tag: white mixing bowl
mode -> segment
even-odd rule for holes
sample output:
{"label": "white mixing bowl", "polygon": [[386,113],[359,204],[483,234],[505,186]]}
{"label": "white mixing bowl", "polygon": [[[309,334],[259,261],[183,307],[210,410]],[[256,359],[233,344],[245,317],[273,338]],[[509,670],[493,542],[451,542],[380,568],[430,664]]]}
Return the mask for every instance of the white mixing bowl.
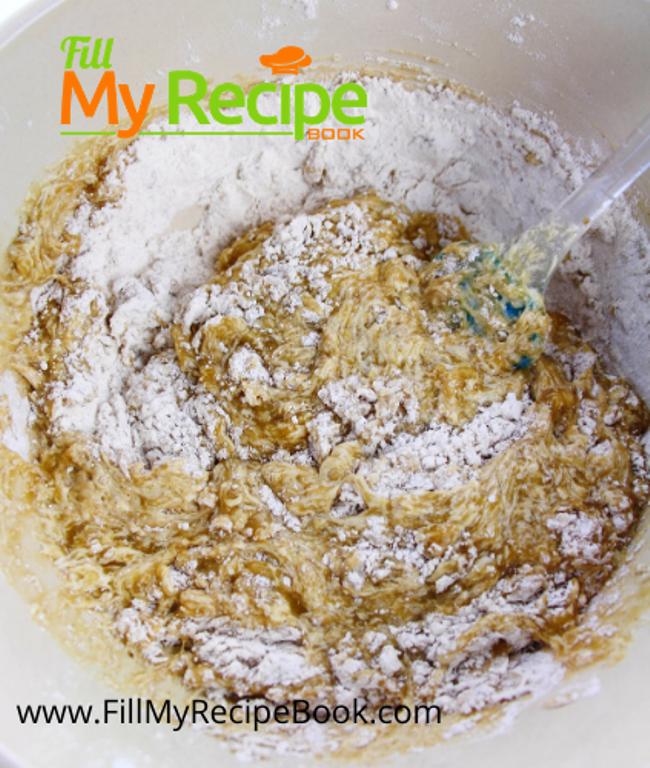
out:
{"label": "white mixing bowl", "polygon": [[[65,152],[73,139],[60,136],[60,108],[63,65],[62,39],[75,34],[114,39],[113,68],[139,94],[146,83],[155,83],[157,101],[163,101],[169,69],[192,69],[222,82],[238,74],[260,73],[258,57],[288,44],[303,46],[315,60],[338,56],[339,64],[362,67],[369,56],[415,63],[485,94],[496,107],[507,107],[516,99],[523,107],[552,114],[565,135],[593,142],[602,149],[622,139],[650,106],[650,4],[645,0],[481,0],[241,0],[110,0],[37,0],[0,27],[0,247],[5,248],[15,232],[18,209],[31,183]],[[238,761],[215,740],[184,729],[177,734],[164,727],[128,725],[20,725],[15,705],[96,703],[117,696],[69,659],[30,618],[28,608],[8,584],[0,580],[0,765],[58,768],[205,765],[235,766]],[[562,708],[545,708],[541,702],[527,709],[510,729],[486,741],[448,744],[439,749],[395,758],[395,766],[531,767],[603,768],[615,765],[638,768],[650,766],[649,704],[650,672],[650,628],[639,628],[627,657],[617,666],[597,670],[602,692]],[[611,315],[609,357],[650,403],[650,329]],[[602,273],[612,302],[622,300],[631,312],[648,300],[647,282],[638,280],[638,265],[626,262]],[[641,213],[647,210],[649,179],[645,177],[636,188]],[[101,108],[87,130],[101,130],[106,115]],[[276,757],[268,765],[296,765],[295,759]]]}

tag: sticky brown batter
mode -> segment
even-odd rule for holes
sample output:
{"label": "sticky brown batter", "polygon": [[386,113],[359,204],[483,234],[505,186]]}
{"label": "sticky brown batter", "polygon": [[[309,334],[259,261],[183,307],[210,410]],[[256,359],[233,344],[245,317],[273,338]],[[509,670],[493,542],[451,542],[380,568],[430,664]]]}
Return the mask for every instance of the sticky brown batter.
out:
{"label": "sticky brown batter", "polygon": [[[448,217],[413,213],[368,194],[278,226],[268,224],[244,236],[220,255],[212,280],[191,294],[170,326],[172,344],[154,353],[156,365],[178,365],[196,390],[209,394],[215,407],[211,437],[217,457],[210,472],[189,474],[181,462],[121,468],[101,454],[87,437],[50,428],[56,383],[66,379],[65,355],[91,326],[93,304],[87,317],[64,314],[60,295],[41,310],[13,356],[13,367],[30,383],[37,451],[32,517],[61,576],[68,602],[93,611],[98,631],[119,639],[138,660],[142,675],[175,678],[195,697],[263,697],[278,704],[299,698],[335,704],[356,695],[373,704],[440,703],[446,713],[467,714],[515,696],[503,681],[548,649],[569,664],[575,644],[565,639],[620,563],[650,494],[640,440],[648,424],[648,412],[626,383],[605,373],[594,353],[565,319],[527,301],[517,286],[493,285],[494,305],[479,329],[461,295],[477,252],[468,232]],[[467,695],[492,675],[502,676],[493,696]],[[88,286],[61,280],[64,295],[84,293]],[[502,315],[506,300],[515,311]]]}

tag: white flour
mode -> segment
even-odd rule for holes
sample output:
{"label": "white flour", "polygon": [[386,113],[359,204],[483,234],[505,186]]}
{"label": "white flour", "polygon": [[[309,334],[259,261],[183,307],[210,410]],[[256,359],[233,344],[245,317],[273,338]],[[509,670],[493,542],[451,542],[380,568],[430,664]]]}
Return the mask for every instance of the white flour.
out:
{"label": "white flour", "polygon": [[[55,393],[54,428],[79,430],[94,438],[101,451],[124,469],[138,461],[147,468],[171,459],[182,459],[193,474],[209,468],[214,460],[207,437],[218,409],[212,398],[189,383],[167,351],[172,348],[169,333],[159,328],[176,315],[188,323],[208,315],[243,313],[249,322],[262,311],[247,297],[207,294],[200,286],[210,278],[215,257],[236,236],[268,219],[277,220],[317,208],[331,198],[344,198],[369,188],[414,210],[432,210],[457,216],[480,238],[487,240],[508,236],[548,211],[583,174],[558,133],[536,116],[518,109],[510,119],[482,104],[437,87],[410,91],[386,79],[364,81],[369,103],[363,141],[313,143],[284,137],[142,137],[130,147],[111,183],[124,190],[118,203],[98,210],[83,203],[68,228],[82,236],[81,252],[62,270],[93,287],[79,298],[63,297],[63,312],[83,312],[83,304],[95,300],[100,313],[80,337],[78,348],[65,360],[71,376]],[[303,249],[309,236],[305,218],[298,217],[277,235],[286,254]],[[231,363],[233,375],[263,382],[268,373],[243,349]],[[291,259],[283,274],[268,277],[261,289],[284,291]],[[58,289],[49,284],[34,291],[33,304],[38,308],[43,293]],[[547,131],[550,141],[528,131],[529,126]],[[543,164],[533,167],[524,160],[532,152]],[[173,222],[190,220],[196,226],[178,230]],[[314,264],[308,280],[319,283],[318,266]],[[197,127],[185,116],[181,129]]]}
{"label": "white flour", "polygon": [[29,403],[26,398],[22,397],[17,384],[15,375],[8,371],[0,377],[0,407],[6,403],[9,417],[9,427],[1,434],[1,440],[6,447],[20,455],[23,459],[28,460],[29,456],[29,441],[27,429],[31,419],[31,415]]}
{"label": "white flour", "polygon": [[432,425],[416,436],[402,433],[391,444],[380,451],[378,458],[363,463],[357,472],[365,477],[374,493],[389,498],[400,494],[453,488],[477,477],[477,469],[526,433],[528,426],[526,412],[531,400],[518,400],[511,392],[503,402],[493,404],[479,411],[475,418],[461,429],[455,429],[444,423]]}

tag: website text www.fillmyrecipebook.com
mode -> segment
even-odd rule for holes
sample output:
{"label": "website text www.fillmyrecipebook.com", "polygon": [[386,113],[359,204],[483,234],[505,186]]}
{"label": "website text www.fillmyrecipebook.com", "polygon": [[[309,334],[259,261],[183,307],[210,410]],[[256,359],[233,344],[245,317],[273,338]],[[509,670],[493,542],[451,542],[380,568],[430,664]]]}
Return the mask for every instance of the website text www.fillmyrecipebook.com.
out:
{"label": "website text www.fillmyrecipebook.com", "polygon": [[137,698],[117,699],[104,699],[101,709],[92,704],[82,705],[39,704],[16,705],[17,713],[20,724],[54,724],[105,725],[110,723],[129,724],[169,724],[176,732],[186,725],[207,725],[244,724],[253,726],[255,731],[265,724],[306,724],[310,722],[345,724],[402,724],[411,723],[427,725],[441,722],[441,711],[437,705],[419,705],[411,707],[406,705],[386,705],[370,712],[367,702],[355,699],[351,706],[341,705],[330,707],[321,704],[313,707],[306,700],[296,700],[286,705],[269,705],[265,703],[248,699],[232,705],[211,704],[203,700],[193,700],[190,704],[180,707],[167,700],[157,704],[150,700]]}

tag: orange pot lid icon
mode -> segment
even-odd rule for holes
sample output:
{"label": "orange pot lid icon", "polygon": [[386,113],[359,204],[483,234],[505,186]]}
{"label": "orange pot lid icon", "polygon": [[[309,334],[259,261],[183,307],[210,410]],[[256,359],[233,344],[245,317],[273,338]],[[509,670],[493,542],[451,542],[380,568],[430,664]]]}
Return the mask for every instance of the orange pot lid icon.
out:
{"label": "orange pot lid icon", "polygon": [[275,54],[260,56],[260,61],[263,66],[271,68],[273,75],[280,74],[298,74],[300,68],[304,68],[308,66],[312,63],[311,57],[305,53],[302,48],[295,46],[285,46],[277,51]]}

